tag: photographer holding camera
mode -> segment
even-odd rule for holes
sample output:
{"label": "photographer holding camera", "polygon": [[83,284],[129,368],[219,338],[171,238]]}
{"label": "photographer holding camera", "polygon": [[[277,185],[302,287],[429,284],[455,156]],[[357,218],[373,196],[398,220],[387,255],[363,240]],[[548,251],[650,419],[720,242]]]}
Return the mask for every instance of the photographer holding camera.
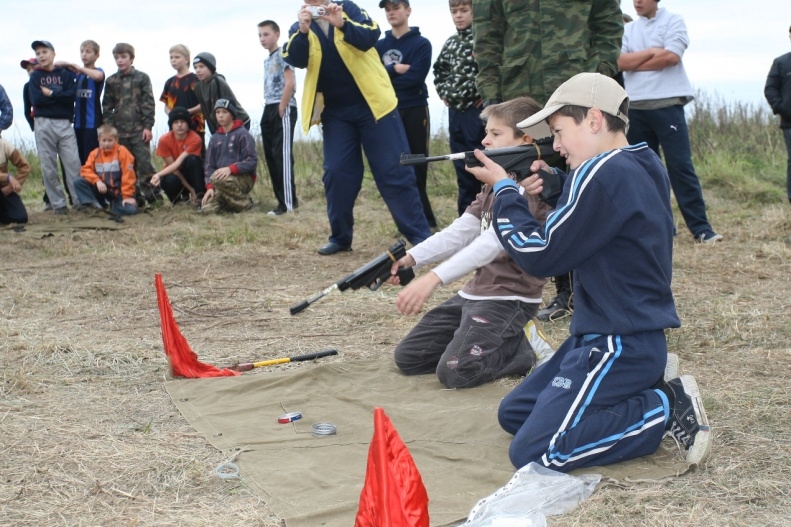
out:
{"label": "photographer holding camera", "polygon": [[298,22],[291,27],[288,40],[283,49],[283,59],[292,66],[307,69],[302,95],[302,124],[305,134],[312,124],[322,123],[325,173],[323,179],[331,232],[328,242],[318,249],[319,254],[328,255],[351,250],[354,224],[353,207],[361,187],[364,169],[362,155],[363,147],[377,186],[400,232],[413,244],[420,243],[431,235],[419,196],[413,168],[399,166],[400,153],[409,151],[403,124],[397,110],[397,99],[388,75],[374,47],[381,33],[379,26],[366,12],[350,1],[307,0],[298,13]]}

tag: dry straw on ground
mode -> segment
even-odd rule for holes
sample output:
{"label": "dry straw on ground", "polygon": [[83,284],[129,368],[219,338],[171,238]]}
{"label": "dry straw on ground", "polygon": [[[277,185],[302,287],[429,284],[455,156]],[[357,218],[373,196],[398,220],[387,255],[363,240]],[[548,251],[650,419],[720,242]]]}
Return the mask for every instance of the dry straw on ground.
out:
{"label": "dry straw on ground", "polygon": [[[395,288],[330,295],[295,318],[288,315],[288,307],[318,291],[384,250],[397,236],[382,202],[369,192],[358,201],[355,252],[320,258],[314,249],[326,239],[326,217],[322,200],[304,201],[297,214],[275,218],[264,215],[265,207],[243,215],[220,217],[197,215],[186,209],[162,209],[128,220],[120,230],[68,229],[82,220],[73,215],[63,219],[36,211],[26,232],[0,231],[0,364],[3,368],[0,389],[0,524],[19,526],[62,525],[256,525],[275,527],[280,523],[242,480],[221,481],[212,476],[214,468],[230,456],[207,445],[178,413],[162,386],[168,374],[161,343],[153,273],[162,273],[180,327],[202,360],[217,365],[303,353],[331,346],[342,351],[336,361],[388,355],[415,321],[397,315],[393,306]],[[600,491],[571,513],[549,520],[552,526],[625,525],[677,526],[784,525],[791,510],[791,440],[786,427],[791,408],[791,325],[788,318],[791,293],[791,212],[787,206],[743,210],[709,197],[710,215],[727,240],[715,247],[695,245],[680,222],[675,254],[674,289],[683,327],[669,332],[670,350],[680,355],[682,371],[699,379],[716,437],[710,462],[695,472],[666,483]],[[451,197],[436,200],[442,222],[451,222],[455,204]],[[545,327],[555,345],[563,339],[567,325],[561,322]],[[432,306],[454,292],[447,288],[432,298]],[[59,230],[46,237],[50,224]],[[305,367],[296,363],[276,368]]]}

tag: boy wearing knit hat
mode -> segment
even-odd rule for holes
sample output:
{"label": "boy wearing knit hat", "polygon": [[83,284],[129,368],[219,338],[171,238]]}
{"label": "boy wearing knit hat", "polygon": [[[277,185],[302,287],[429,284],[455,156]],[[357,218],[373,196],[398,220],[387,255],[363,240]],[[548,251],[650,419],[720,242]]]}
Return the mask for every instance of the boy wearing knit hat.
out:
{"label": "boy wearing knit hat", "polygon": [[216,73],[217,65],[214,55],[207,52],[201,52],[196,55],[192,62],[195,73],[200,82],[195,84],[194,91],[198,98],[206,124],[211,134],[215,134],[219,126],[214,111],[215,104],[218,100],[223,99],[230,101],[236,109],[237,113],[236,118],[240,120],[245,128],[249,130],[250,124],[250,119],[248,115],[239,103],[223,75]]}
{"label": "boy wearing knit hat", "polygon": [[251,209],[254,204],[249,196],[256,180],[257,158],[255,140],[245,127],[233,102],[227,99],[218,99],[214,106],[214,118],[218,124],[218,128],[211,138],[207,151],[205,170],[206,192],[202,201],[203,211],[239,213]]}
{"label": "boy wearing knit hat", "polygon": [[155,186],[160,186],[172,204],[189,201],[197,205],[204,196],[205,190],[203,167],[201,156],[203,142],[199,134],[191,129],[191,125],[194,121],[187,108],[176,106],[168,112],[168,123],[170,131],[161,137],[157,145],[156,154],[163,159],[165,165],[163,169],[153,175],[150,183]]}
{"label": "boy wearing knit hat", "polygon": [[[665,329],[679,326],[671,286],[674,227],[668,174],[659,158],[645,142],[630,147],[626,135],[629,98],[615,80],[597,73],[580,73],[562,84],[550,97],[544,109],[517,125],[527,134],[540,137],[553,133],[555,149],[566,159],[571,172],[567,175],[536,160],[530,169],[554,171],[565,185],[545,223],[537,221],[506,172],[478,150],[475,155],[485,166],[467,169],[483,182],[495,186],[494,223],[503,248],[525,272],[538,276],[551,276],[574,270],[575,307],[569,330],[571,335],[548,362],[534,372],[501,401],[498,416],[501,426],[514,436],[510,449],[511,461],[518,469],[534,461],[561,473],[588,466],[609,464],[654,453],[667,432],[684,448],[687,463],[700,464],[710,453],[711,434],[696,381],[688,374],[679,378],[668,357]],[[541,192],[542,180],[535,174],[522,183],[529,194]]]}

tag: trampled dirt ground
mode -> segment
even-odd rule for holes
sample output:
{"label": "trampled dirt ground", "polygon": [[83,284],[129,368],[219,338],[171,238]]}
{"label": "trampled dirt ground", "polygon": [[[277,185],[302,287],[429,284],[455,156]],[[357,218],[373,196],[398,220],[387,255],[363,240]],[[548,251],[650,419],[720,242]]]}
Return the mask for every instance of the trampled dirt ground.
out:
{"label": "trampled dirt ground", "polygon": [[[264,503],[240,482],[217,480],[211,473],[228,456],[207,445],[178,413],[163,386],[169,371],[163,354],[153,274],[162,273],[180,328],[202,360],[219,366],[304,353],[332,346],[342,351],[335,361],[388,355],[414,322],[394,312],[395,288],[330,295],[295,318],[287,308],[317,292],[383,251],[398,236],[380,199],[365,191],[358,202],[355,251],[331,257],[319,257],[314,250],[325,240],[327,227],[323,201],[305,199],[297,214],[276,218],[265,216],[265,205],[240,216],[203,216],[186,209],[159,209],[117,224],[102,217],[87,219],[75,214],[62,218],[35,211],[24,233],[0,229],[0,451],[0,524],[19,526],[62,525],[279,525]],[[696,471],[667,483],[599,491],[571,513],[548,520],[552,526],[624,525],[678,526],[785,525],[791,509],[791,439],[787,424],[791,409],[791,209],[785,204],[758,210],[707,197],[713,222],[727,240],[715,247],[696,245],[680,223],[675,256],[674,289],[683,327],[669,332],[670,350],[680,355],[682,372],[694,374],[700,384],[716,438],[710,462]],[[566,336],[566,322],[544,326],[556,346]],[[437,199],[443,225],[452,221],[453,198]],[[432,298],[432,306],[449,296],[456,288],[447,288]],[[275,368],[302,368],[295,363]]]}

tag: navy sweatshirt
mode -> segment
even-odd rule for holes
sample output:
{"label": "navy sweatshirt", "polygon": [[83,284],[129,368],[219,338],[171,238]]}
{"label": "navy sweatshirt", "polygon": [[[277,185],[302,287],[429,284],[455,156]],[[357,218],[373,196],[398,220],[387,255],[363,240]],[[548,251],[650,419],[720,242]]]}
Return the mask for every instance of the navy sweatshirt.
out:
{"label": "navy sweatshirt", "polygon": [[[50,71],[38,68],[33,71],[29,80],[29,88],[34,117],[45,117],[55,119],[67,119],[71,122],[74,116],[74,108],[77,86],[73,75],[69,70],[57,67]],[[52,96],[45,96],[42,92],[41,87],[46,87],[52,90]]]}
{"label": "navy sweatshirt", "polygon": [[[389,75],[397,96],[399,109],[428,106],[428,92],[425,80],[431,67],[432,46],[428,39],[422,36],[418,27],[411,27],[409,31],[399,38],[394,37],[391,30],[386,31],[384,38],[376,42],[376,49]],[[397,64],[407,64],[411,66],[406,73],[398,74],[393,67]]]}
{"label": "navy sweatshirt", "polygon": [[573,270],[574,311],[570,327],[571,335],[626,335],[680,326],[671,289],[673,232],[669,179],[660,159],[644,142],[637,145],[604,153],[585,162],[565,178],[564,188],[556,207],[543,225],[530,214],[527,204],[511,180],[500,181],[495,186],[496,200],[494,205],[495,223],[501,242],[508,253],[524,271],[535,276],[557,276]]}

